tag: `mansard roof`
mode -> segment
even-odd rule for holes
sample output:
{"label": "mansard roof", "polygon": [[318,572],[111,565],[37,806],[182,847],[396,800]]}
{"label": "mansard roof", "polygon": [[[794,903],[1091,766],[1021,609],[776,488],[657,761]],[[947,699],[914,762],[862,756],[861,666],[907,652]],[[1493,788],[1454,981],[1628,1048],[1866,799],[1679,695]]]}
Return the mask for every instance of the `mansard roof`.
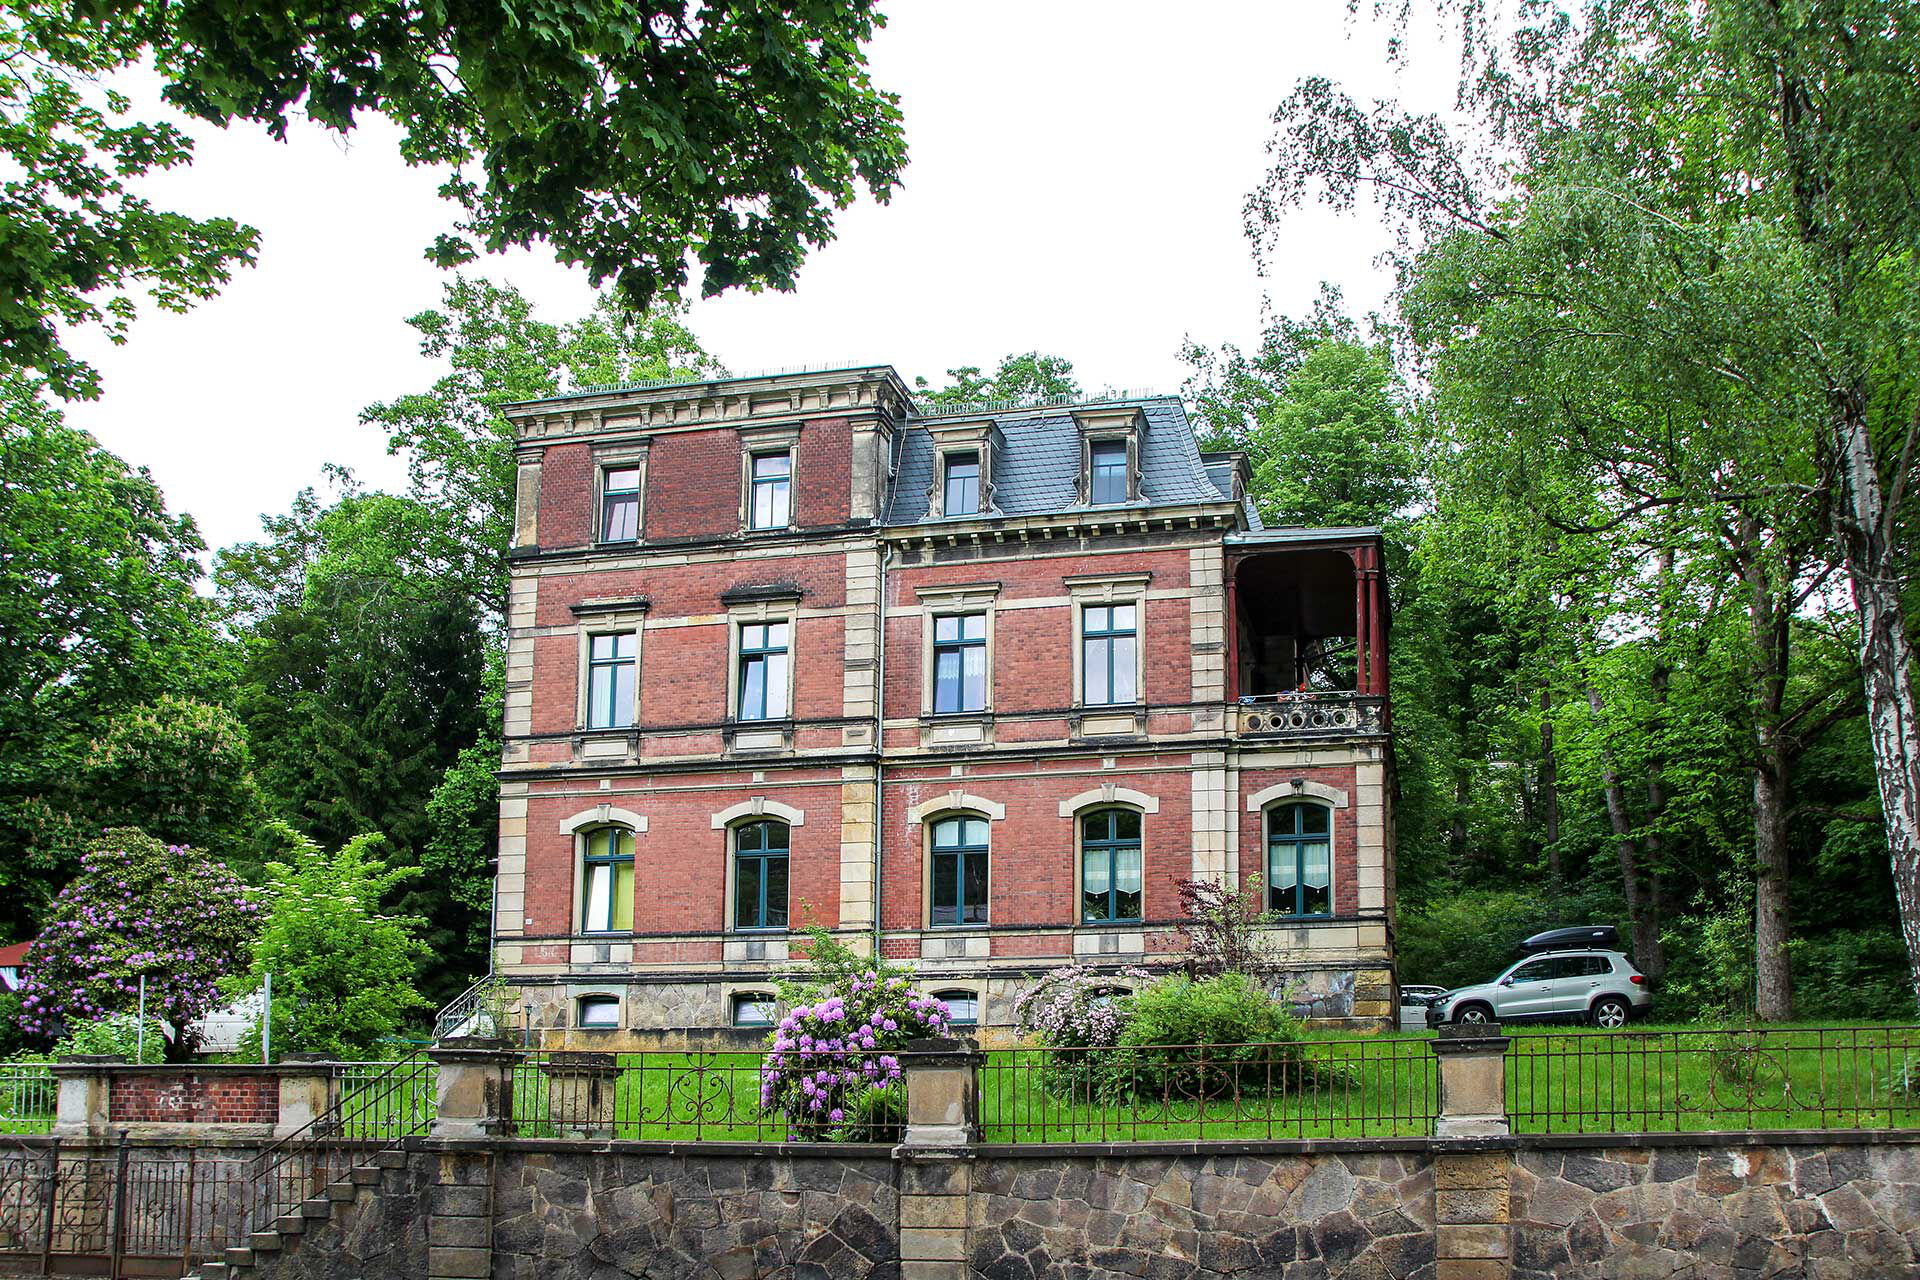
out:
{"label": "mansard roof", "polygon": [[[1010,517],[1060,514],[1093,509],[1080,501],[1081,437],[1074,413],[1087,405],[1002,410],[968,415],[974,419],[991,418],[1002,435],[1005,450],[997,454],[993,479],[993,515]],[[1140,499],[1131,503],[1102,505],[1098,510],[1138,510],[1153,506],[1220,502],[1223,496],[1204,466],[1191,423],[1178,397],[1133,397],[1101,403],[1117,408],[1137,406],[1145,417],[1140,442]],[[927,519],[935,463],[933,439],[927,427],[942,418],[916,417],[904,425],[895,438],[895,480],[885,524],[915,524]]]}

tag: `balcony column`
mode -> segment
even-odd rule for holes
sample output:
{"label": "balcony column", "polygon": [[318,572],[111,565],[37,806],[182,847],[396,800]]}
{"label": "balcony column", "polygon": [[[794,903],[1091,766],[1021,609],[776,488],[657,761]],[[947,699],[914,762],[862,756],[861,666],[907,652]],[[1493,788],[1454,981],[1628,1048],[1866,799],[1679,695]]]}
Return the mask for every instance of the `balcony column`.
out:
{"label": "balcony column", "polygon": [[1236,704],[1241,692],[1239,685],[1240,667],[1238,648],[1239,621],[1237,597],[1238,562],[1228,560],[1225,565],[1225,614],[1226,644],[1225,701],[1230,705]]}
{"label": "balcony column", "polygon": [[1374,696],[1385,698],[1389,695],[1389,673],[1387,649],[1386,605],[1383,570],[1378,564],[1377,551],[1372,558],[1377,562],[1368,574],[1370,603],[1368,635],[1369,639],[1369,668],[1372,676],[1371,691]]}
{"label": "balcony column", "polygon": [[1367,549],[1356,547],[1349,552],[1354,568],[1355,600],[1354,604],[1356,653],[1356,691],[1363,695],[1372,694],[1372,675],[1370,659],[1369,592],[1368,584]]}

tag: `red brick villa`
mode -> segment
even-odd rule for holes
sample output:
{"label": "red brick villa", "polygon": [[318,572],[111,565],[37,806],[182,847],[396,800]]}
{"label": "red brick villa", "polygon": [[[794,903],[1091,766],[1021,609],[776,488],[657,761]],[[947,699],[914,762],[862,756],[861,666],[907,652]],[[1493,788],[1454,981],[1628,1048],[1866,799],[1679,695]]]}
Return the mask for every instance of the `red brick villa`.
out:
{"label": "red brick villa", "polygon": [[1179,881],[1261,875],[1298,1000],[1321,1019],[1378,1024],[1391,1013],[1394,880],[1384,587],[1377,529],[1264,529],[1245,493],[1247,466],[1238,454],[1203,454],[1177,397],[1117,398],[1031,409],[922,409],[890,366],[591,391],[513,406],[518,472],[496,920],[497,962],[549,1044],[624,1044],[697,1029],[763,1024],[798,931],[814,923],[915,966],[925,987],[993,1040],[1012,1022],[1012,998],[1048,966],[1137,964],[1181,949]]}

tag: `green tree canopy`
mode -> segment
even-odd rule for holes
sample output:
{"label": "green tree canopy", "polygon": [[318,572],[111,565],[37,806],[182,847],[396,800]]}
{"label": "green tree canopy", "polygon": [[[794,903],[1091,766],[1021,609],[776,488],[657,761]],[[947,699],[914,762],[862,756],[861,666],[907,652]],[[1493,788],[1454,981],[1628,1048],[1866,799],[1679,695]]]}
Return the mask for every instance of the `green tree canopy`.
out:
{"label": "green tree canopy", "polygon": [[103,318],[117,335],[131,315],[133,286],[176,308],[215,291],[255,247],[256,234],[225,219],[199,221],[153,209],[126,186],[129,178],[188,162],[190,142],[173,126],[126,120],[126,99],[92,92],[88,81],[135,67],[155,67],[172,106],[217,125],[252,121],[281,139],[298,115],[345,135],[372,114],[399,124],[403,159],[448,170],[440,192],[461,214],[429,251],[443,266],[538,242],[642,310],[658,293],[679,294],[698,260],[703,291],[791,286],[807,251],[830,240],[832,217],[863,189],[886,200],[906,160],[897,99],[870,84],[864,46],[882,20],[869,0],[630,6],[597,0],[525,6],[433,4],[350,10],[312,2],[266,10],[232,0],[116,4],[87,0],[76,5],[10,5],[0,17],[0,149],[22,174],[4,214],[0,267],[9,306],[0,313],[0,360],[43,371],[62,394],[98,394],[97,378],[63,348],[61,328]]}
{"label": "green tree canopy", "polygon": [[1003,356],[992,376],[984,375],[978,365],[947,369],[948,384],[935,389],[924,377],[916,379],[916,394],[925,403],[937,405],[989,403],[1018,407],[1041,403],[1050,399],[1075,396],[1082,392],[1071,362],[1062,357],[1033,351]]}
{"label": "green tree canopy", "polygon": [[383,904],[405,882],[418,876],[417,868],[389,868],[379,855],[380,836],[358,836],[330,855],[311,840],[296,837],[287,860],[269,863],[264,923],[245,980],[228,986],[258,992],[269,974],[273,979],[272,1042],[277,1049],[320,1053],[339,1060],[375,1056],[383,1039],[400,1034],[427,1001],[413,985],[417,962],[429,952],[419,933],[425,921],[384,911]]}

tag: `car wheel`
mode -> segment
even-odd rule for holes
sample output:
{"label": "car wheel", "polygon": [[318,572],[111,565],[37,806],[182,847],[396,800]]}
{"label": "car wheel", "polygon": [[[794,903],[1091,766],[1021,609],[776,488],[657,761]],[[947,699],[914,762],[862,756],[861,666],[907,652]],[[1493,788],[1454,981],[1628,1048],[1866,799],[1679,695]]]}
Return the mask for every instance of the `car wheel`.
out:
{"label": "car wheel", "polygon": [[1474,1026],[1485,1025],[1491,1021],[1491,1011],[1484,1005],[1473,1004],[1465,1006],[1456,1013],[1454,1020],[1457,1024]]}
{"label": "car wheel", "polygon": [[1629,1017],[1629,1009],[1625,1002],[1616,997],[1603,997],[1592,1006],[1591,1018],[1594,1025],[1608,1029],[1615,1029],[1625,1026]]}

